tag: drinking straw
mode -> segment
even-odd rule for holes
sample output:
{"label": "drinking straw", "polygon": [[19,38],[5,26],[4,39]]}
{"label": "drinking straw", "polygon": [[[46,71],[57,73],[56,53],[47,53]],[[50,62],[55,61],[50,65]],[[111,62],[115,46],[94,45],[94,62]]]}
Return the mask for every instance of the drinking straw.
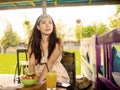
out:
{"label": "drinking straw", "polygon": [[49,69],[47,63],[41,63],[41,65],[45,64],[47,68],[48,73],[49,71]]}
{"label": "drinking straw", "polygon": [[45,63],[45,64],[47,68],[48,73],[49,71],[49,69],[47,63]]}

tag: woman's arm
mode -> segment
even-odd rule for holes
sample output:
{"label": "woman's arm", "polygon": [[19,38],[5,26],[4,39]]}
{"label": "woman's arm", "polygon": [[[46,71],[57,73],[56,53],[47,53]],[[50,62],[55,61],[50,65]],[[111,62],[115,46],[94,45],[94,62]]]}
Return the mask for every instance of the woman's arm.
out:
{"label": "woman's arm", "polygon": [[[61,42],[60,44],[56,44],[55,48],[49,59],[47,63],[49,70],[50,71],[51,71],[54,64],[55,63],[62,52],[63,50],[63,43]],[[40,76],[39,82],[40,80],[40,82],[45,79],[45,74],[47,71],[47,67],[45,67],[42,72]]]}
{"label": "woman's arm", "polygon": [[30,57],[31,49],[29,46],[28,50],[29,62],[29,72],[35,72],[35,57],[33,53]]}

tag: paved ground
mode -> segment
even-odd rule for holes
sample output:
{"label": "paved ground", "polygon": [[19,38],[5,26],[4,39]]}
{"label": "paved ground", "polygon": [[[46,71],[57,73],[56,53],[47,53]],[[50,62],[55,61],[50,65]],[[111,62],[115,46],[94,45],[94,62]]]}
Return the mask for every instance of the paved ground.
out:
{"label": "paved ground", "polygon": [[11,75],[7,74],[8,75],[4,74],[0,74],[0,85],[2,85],[4,89],[1,89],[0,87],[0,90],[14,90],[16,89],[12,89],[11,86],[19,85],[16,83],[15,85],[14,82],[14,75],[9,74]]}
{"label": "paved ground", "polygon": [[15,75],[10,74],[6,75],[7,74],[0,74],[0,85],[4,85],[5,86],[11,84],[15,83],[13,82],[14,76]]}

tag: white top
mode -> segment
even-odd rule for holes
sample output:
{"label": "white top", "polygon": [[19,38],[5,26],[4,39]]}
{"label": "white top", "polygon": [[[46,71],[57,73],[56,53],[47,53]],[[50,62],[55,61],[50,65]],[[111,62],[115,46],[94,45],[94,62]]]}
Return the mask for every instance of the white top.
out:
{"label": "white top", "polygon": [[[62,64],[61,61],[62,57],[62,53],[58,58],[54,65],[53,66],[52,71],[56,71],[57,73],[57,82],[65,83],[69,83],[70,81],[70,79],[66,70]],[[37,75],[40,76],[41,73],[45,66],[45,64],[42,65],[38,64],[37,66],[36,64],[35,70]],[[47,63],[47,55],[43,57],[42,56],[41,63]]]}

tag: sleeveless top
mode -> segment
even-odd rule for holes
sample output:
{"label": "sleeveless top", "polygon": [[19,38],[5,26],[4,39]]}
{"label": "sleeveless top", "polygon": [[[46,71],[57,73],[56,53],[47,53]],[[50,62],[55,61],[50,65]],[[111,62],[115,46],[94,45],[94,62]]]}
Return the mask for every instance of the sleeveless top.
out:
{"label": "sleeveless top", "polygon": [[[52,71],[55,71],[57,74],[57,82],[66,83],[70,83],[70,79],[66,70],[62,64],[61,61],[62,57],[62,53],[58,58],[56,62],[54,64],[52,68]],[[40,65],[42,64],[37,64],[35,67],[35,71],[38,76],[40,76],[41,73],[45,66],[46,68],[46,65],[44,64]],[[43,58],[42,56],[41,63],[47,63],[47,56],[46,54]]]}

